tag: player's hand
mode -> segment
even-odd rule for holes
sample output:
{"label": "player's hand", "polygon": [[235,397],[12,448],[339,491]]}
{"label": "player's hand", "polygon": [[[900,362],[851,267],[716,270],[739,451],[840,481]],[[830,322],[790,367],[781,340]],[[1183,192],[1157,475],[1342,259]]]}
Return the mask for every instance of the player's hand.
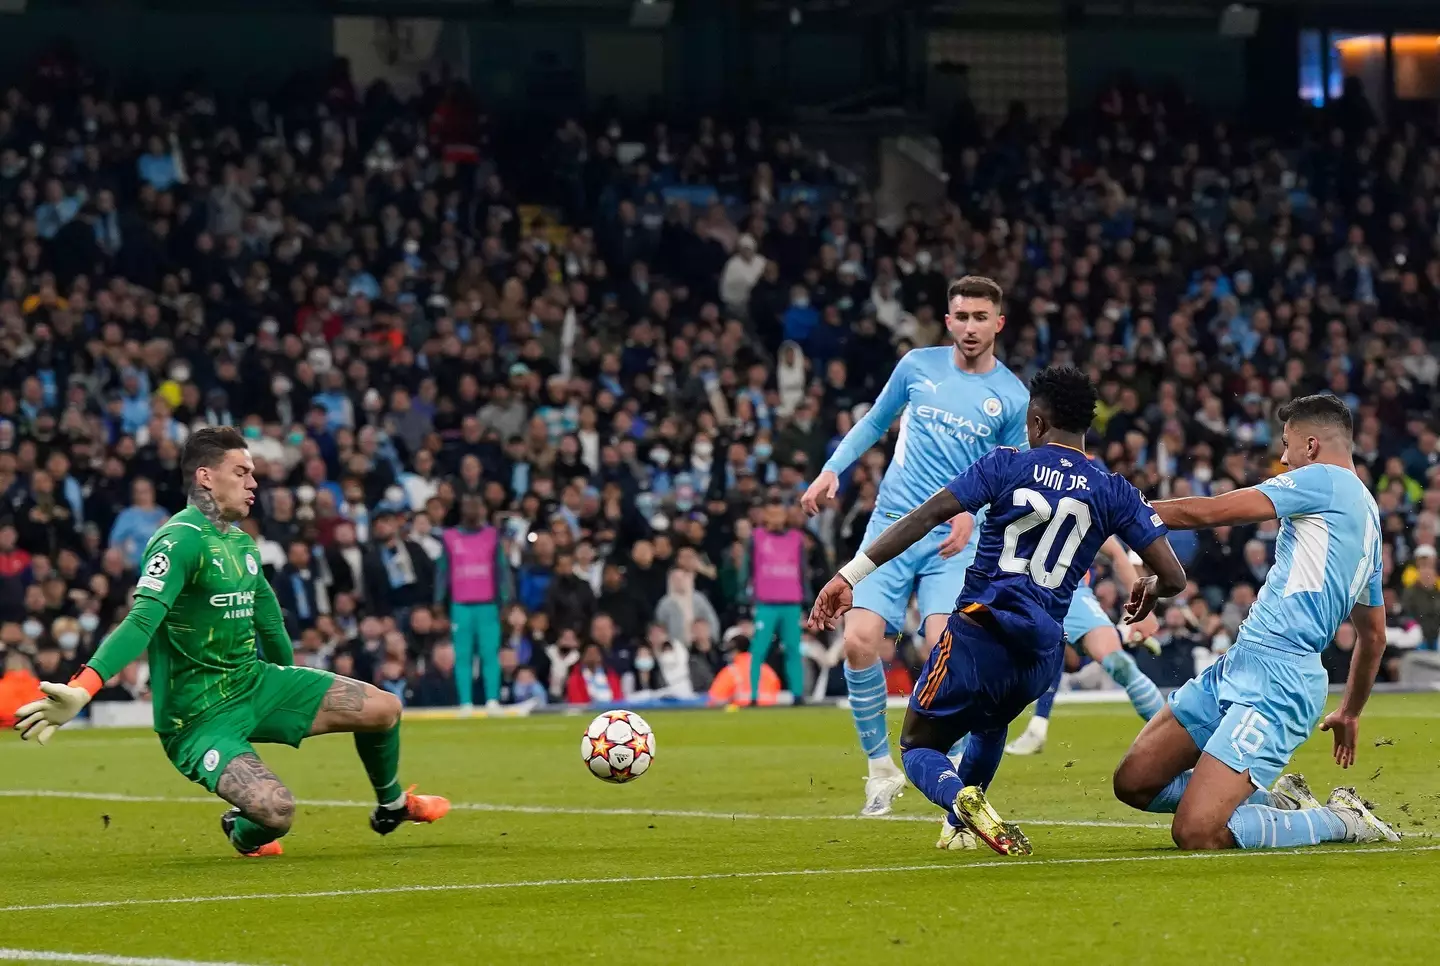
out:
{"label": "player's hand", "polygon": [[38,685],[46,697],[26,704],[16,710],[15,715],[17,722],[13,728],[21,733],[22,740],[35,740],[43,746],[58,728],[73,719],[90,701],[91,695],[85,688],[64,684],[45,682]]}
{"label": "player's hand", "polygon": [[960,553],[968,543],[974,527],[974,517],[967,512],[963,512],[950,520],[950,532],[939,548],[939,554],[942,559],[949,559]]}
{"label": "player's hand", "polygon": [[830,471],[822,471],[810,485],[802,496],[800,502],[802,507],[808,515],[814,516],[820,511],[820,499],[833,500],[838,492],[839,479],[837,475]]}
{"label": "player's hand", "polygon": [[1156,656],[1160,654],[1162,646],[1156,636],[1159,630],[1159,623],[1153,613],[1152,614],[1132,624],[1122,622],[1119,626],[1125,648],[1135,648],[1144,647]]}
{"label": "player's hand", "polygon": [[1124,612],[1125,621],[1129,624],[1134,624],[1149,616],[1153,611],[1159,599],[1156,590],[1158,583],[1158,577],[1154,575],[1138,578],[1134,583],[1130,597]]}
{"label": "player's hand", "polygon": [[1321,725],[1321,730],[1333,733],[1333,754],[1335,762],[1342,768],[1348,768],[1354,763],[1358,734],[1358,716],[1345,712],[1340,708],[1325,717]]}
{"label": "player's hand", "polygon": [[817,633],[824,630],[833,630],[838,624],[839,618],[853,607],[853,587],[843,578],[836,574],[821,590],[805,623],[806,628]]}
{"label": "player's hand", "polygon": [[1150,637],[1154,637],[1159,632],[1159,620],[1152,614],[1127,626],[1131,634],[1131,639],[1138,642]]}

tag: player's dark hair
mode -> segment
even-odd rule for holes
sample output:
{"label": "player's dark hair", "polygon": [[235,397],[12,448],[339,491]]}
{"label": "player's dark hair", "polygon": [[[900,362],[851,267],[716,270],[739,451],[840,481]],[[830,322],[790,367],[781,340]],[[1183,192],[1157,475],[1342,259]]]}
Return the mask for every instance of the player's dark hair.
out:
{"label": "player's dark hair", "polygon": [[1031,400],[1043,402],[1048,412],[1052,425],[1065,432],[1085,433],[1093,423],[1098,397],[1097,390],[1086,374],[1074,366],[1052,366],[1039,371],[1030,382]]}
{"label": "player's dark hair", "polygon": [[245,438],[238,430],[227,426],[210,426],[196,430],[186,439],[181,458],[181,470],[187,488],[194,484],[194,474],[200,468],[215,468],[224,460],[227,453],[234,450],[243,450],[248,448]]}
{"label": "player's dark hair", "polygon": [[1349,438],[1353,432],[1353,420],[1349,409],[1339,397],[1329,394],[1316,394],[1295,398],[1281,405],[1276,413],[1282,423],[1296,421],[1331,427],[1341,430]]}
{"label": "player's dark hair", "polygon": [[992,302],[998,309],[1003,301],[1003,290],[999,283],[988,277],[975,275],[968,275],[951,282],[947,292],[947,304],[957,297],[983,298]]}

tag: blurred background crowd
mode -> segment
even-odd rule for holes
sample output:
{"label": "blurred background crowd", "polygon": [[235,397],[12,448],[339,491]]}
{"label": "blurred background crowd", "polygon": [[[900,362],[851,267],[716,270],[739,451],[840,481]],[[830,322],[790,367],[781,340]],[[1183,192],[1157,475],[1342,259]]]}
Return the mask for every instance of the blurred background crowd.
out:
{"label": "blurred background crowd", "polygon": [[[949,198],[882,223],[870,186],[765,116],[575,116],[517,142],[498,135],[465,84],[439,81],[404,99],[382,84],[357,90],[344,63],[271,99],[230,102],[197,85],[180,91],[122,92],[91,77],[81,61],[57,54],[0,102],[0,644],[8,672],[65,680],[125,613],[144,544],[184,499],[177,454],[194,426],[233,423],[250,439],[262,490],[246,527],[258,543],[302,662],[370,680],[414,705],[454,706],[467,688],[505,704],[658,698],[726,701],[746,692],[753,630],[751,534],[771,500],[803,534],[805,576],[814,589],[859,547],[894,436],[844,475],[838,501],[811,520],[797,498],[908,349],[946,342],[944,289],[962,273],[990,275],[1007,291],[999,355],[1023,379],[1050,362],[1082,365],[1102,389],[1093,452],[1153,498],[1220,493],[1279,471],[1278,403],[1317,390],[1341,395],[1356,416],[1356,465],[1381,506],[1393,678],[1400,655],[1440,637],[1440,464],[1433,323],[1440,294],[1440,143],[1434,124],[1379,125],[1357,86],[1291,131],[1257,130],[1210,114],[1173,89],[1119,83],[1057,124],[1033,123],[1021,106],[994,120],[961,107],[943,142]],[[1273,561],[1276,526],[1172,534],[1193,586],[1162,613],[1158,652],[1136,655],[1159,684],[1177,684],[1227,648]],[[498,672],[457,666],[452,624],[454,565],[445,539],[471,497],[494,536],[495,569],[486,587],[500,646]],[[761,694],[843,695],[838,641],[806,639],[803,685],[772,650]],[[101,698],[143,698],[147,672],[139,662],[110,683]],[[907,637],[890,669],[891,690],[903,694],[921,657]],[[1343,679],[1354,637],[1345,628],[1324,659]],[[1125,593],[1099,570],[1096,594],[1116,616]]]}

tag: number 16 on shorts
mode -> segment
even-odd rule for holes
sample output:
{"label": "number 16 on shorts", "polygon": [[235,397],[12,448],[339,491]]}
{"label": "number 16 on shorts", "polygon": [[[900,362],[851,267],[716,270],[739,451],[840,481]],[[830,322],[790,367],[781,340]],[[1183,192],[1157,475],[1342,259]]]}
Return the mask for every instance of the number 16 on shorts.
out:
{"label": "number 16 on shorts", "polygon": [[1257,710],[1249,709],[1230,733],[1230,742],[1238,758],[1256,755],[1267,739],[1264,731],[1270,723]]}

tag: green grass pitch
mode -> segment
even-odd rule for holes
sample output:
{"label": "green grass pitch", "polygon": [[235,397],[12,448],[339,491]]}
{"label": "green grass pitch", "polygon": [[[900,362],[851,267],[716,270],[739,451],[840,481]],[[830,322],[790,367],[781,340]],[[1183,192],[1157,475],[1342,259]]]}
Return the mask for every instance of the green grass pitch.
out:
{"label": "green grass pitch", "polygon": [[1061,705],[1044,756],[1005,760],[990,795],[1001,812],[1022,822],[1036,847],[1030,859],[934,851],[939,812],[910,789],[891,820],[856,820],[865,768],[844,710],[649,713],[659,752],[652,772],[628,786],[609,786],[589,776],[577,753],[587,716],[409,722],[404,731],[403,779],[457,803],[449,817],[434,827],[407,826],[382,840],[366,826],[368,787],[348,737],[319,737],[300,749],[260,749],[302,801],[283,858],[247,861],[234,856],[217,827],[222,805],[172,772],[152,734],[133,731],[63,733],[43,750],[0,736],[0,960],[136,964],[217,962],[275,966],[513,963],[762,963],[983,962],[1248,963],[1323,961],[1359,949],[1368,963],[1433,962],[1440,840],[1440,755],[1434,742],[1440,695],[1377,696],[1363,721],[1359,765],[1344,774],[1328,760],[1329,735],[1317,735],[1295,762],[1322,796],[1333,784],[1353,783],[1408,835],[1398,847],[1334,846],[1305,850],[1185,856],[1173,850],[1163,817],[1133,813],[1112,800],[1108,776],[1140,724],[1125,705]]}

